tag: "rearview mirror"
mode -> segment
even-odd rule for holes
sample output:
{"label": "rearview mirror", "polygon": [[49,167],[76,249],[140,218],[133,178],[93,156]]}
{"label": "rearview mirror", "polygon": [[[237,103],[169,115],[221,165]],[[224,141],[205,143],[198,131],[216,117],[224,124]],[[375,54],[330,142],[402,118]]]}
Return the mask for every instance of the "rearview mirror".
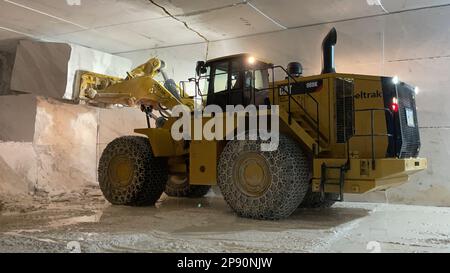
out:
{"label": "rearview mirror", "polygon": [[207,70],[205,66],[205,62],[203,61],[198,61],[197,64],[196,68],[196,72],[197,76],[201,76],[203,74],[207,72]]}

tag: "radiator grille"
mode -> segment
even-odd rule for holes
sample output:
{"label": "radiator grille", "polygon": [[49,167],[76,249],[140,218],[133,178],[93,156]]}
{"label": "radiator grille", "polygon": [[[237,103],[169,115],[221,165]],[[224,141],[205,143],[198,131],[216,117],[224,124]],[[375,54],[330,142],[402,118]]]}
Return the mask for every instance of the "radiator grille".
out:
{"label": "radiator grille", "polygon": [[337,143],[346,143],[348,139],[352,137],[354,133],[354,108],[353,99],[354,87],[354,83],[352,79],[347,79],[337,78],[335,83],[336,89],[336,131]]}
{"label": "radiator grille", "polygon": [[399,84],[397,88],[397,92],[399,105],[399,119],[401,134],[401,145],[399,153],[399,157],[402,158],[417,157],[420,149],[420,139],[417,116],[414,88],[406,84]]}

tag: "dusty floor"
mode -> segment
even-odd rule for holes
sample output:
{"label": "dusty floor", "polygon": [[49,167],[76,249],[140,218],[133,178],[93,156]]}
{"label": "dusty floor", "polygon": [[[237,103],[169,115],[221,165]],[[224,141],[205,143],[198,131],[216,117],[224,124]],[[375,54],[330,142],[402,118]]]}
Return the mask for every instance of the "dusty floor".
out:
{"label": "dusty floor", "polygon": [[105,202],[100,193],[94,190],[90,190],[77,194],[51,197],[51,203],[47,198],[35,197],[31,200],[2,201],[0,205],[0,252],[69,252],[70,250],[86,252],[372,252],[450,252],[450,208],[443,208],[378,204],[341,203],[330,209],[320,210],[298,210],[289,219],[275,222],[244,219],[236,217],[221,198],[214,197],[199,199],[177,199],[163,198],[157,207],[141,208],[115,207]]}

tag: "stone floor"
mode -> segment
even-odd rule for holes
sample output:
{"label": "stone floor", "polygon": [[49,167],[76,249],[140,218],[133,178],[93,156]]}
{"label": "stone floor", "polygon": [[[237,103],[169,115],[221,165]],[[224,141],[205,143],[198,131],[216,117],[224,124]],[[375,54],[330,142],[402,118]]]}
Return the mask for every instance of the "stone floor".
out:
{"label": "stone floor", "polygon": [[174,199],[163,197],[156,207],[136,208],[110,206],[100,195],[93,193],[80,196],[61,196],[46,201],[36,198],[25,206],[26,202],[4,202],[0,212],[0,252],[68,252],[72,251],[91,252],[450,252],[450,208],[360,203],[340,203],[329,209],[307,210],[299,209],[290,218],[280,221],[261,221],[239,218],[232,212],[221,198],[213,197],[198,199]]}

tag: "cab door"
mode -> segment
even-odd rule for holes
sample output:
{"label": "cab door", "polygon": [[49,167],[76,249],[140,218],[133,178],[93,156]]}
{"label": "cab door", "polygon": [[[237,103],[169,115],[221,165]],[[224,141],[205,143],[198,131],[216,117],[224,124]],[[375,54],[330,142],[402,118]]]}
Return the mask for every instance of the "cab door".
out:
{"label": "cab door", "polygon": [[223,60],[210,64],[210,73],[207,100],[207,105],[217,105],[225,110],[227,105],[247,105],[243,92],[243,73],[241,63],[237,58],[233,60]]}

